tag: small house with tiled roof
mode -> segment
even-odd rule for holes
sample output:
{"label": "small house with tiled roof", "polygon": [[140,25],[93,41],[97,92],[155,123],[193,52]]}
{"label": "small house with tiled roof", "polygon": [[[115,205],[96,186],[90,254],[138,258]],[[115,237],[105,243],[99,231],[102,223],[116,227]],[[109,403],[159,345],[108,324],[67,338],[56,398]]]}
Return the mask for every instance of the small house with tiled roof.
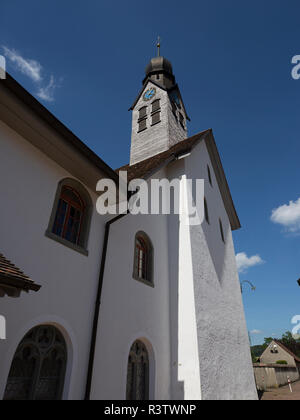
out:
{"label": "small house with tiled roof", "polygon": [[285,361],[289,365],[297,367],[299,371],[300,365],[300,358],[296,355],[289,349],[280,341],[274,339],[265,350],[260,357],[260,362],[266,364],[275,364],[279,361]]}

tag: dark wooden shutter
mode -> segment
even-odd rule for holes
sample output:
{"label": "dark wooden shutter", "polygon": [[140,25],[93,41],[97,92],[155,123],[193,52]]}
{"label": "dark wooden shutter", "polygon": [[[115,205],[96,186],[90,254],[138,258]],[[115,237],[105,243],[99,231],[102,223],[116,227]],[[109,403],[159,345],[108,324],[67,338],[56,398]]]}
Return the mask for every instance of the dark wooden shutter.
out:
{"label": "dark wooden shutter", "polygon": [[152,119],[152,125],[153,125],[160,122],[161,121],[160,116],[161,113],[159,112],[155,112],[157,113],[153,114]]}
{"label": "dark wooden shutter", "polygon": [[144,107],[140,109],[139,112],[139,119],[146,118],[147,116],[147,107]]}
{"label": "dark wooden shutter", "polygon": [[160,110],[160,100],[158,99],[159,100],[155,100],[152,104],[152,112],[156,112],[156,111]]}

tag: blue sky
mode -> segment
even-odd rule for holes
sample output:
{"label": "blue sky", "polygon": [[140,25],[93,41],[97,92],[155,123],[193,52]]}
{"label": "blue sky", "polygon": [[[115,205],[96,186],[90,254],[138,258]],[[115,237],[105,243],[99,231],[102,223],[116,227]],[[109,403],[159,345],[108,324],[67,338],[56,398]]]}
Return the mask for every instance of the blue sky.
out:
{"label": "blue sky", "polygon": [[[248,326],[254,343],[260,343],[264,336],[279,335],[292,328],[291,317],[300,313],[300,289],[295,281],[300,277],[300,222],[299,158],[300,152],[300,81],[291,78],[291,58],[300,53],[299,1],[255,0],[248,2],[237,0],[188,0],[184,3],[170,0],[146,2],[141,0],[120,1],[79,0],[75,2],[52,0],[12,0],[1,5],[0,36],[1,54],[6,54],[8,71],[90,147],[115,169],[129,161],[131,116],[128,110],[140,89],[146,64],[155,53],[155,40],[158,34],[162,39],[162,52],[172,63],[191,121],[189,128],[190,135],[208,128],[213,129],[234,199],[242,224],[242,229],[234,233],[236,252],[247,254],[241,259],[254,265],[241,273],[241,280],[250,280],[258,287],[254,294],[246,285],[243,296]],[[255,265],[260,259],[246,260],[257,255],[265,262]],[[273,217],[277,224],[270,220],[273,209],[278,209]]]}

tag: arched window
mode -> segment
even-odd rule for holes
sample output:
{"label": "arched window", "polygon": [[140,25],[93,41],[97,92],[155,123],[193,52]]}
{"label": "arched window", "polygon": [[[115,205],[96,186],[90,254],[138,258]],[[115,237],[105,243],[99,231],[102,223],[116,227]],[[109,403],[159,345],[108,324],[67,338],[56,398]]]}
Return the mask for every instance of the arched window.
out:
{"label": "arched window", "polygon": [[209,215],[208,209],[207,202],[206,198],[204,198],[204,205],[205,219],[208,224],[210,224]]}
{"label": "arched window", "polygon": [[127,379],[126,400],[149,400],[149,358],[148,353],[146,347],[142,341],[138,340],[132,345],[128,360]]}
{"label": "arched window", "polygon": [[63,392],[67,359],[67,351],[65,341],[62,335],[54,326],[42,325],[33,329],[27,334],[19,345],[16,352],[11,366],[4,396],[4,400],[61,400]]}
{"label": "arched window", "polygon": [[87,245],[92,209],[93,208],[91,199],[88,193],[82,185],[74,179],[69,178],[63,180],[59,183],[49,225],[45,235],[53,239],[54,239],[63,244],[79,251],[87,255]]}
{"label": "arched window", "polygon": [[84,215],[85,209],[85,205],[83,201],[77,191],[72,188],[68,186],[64,186],[61,191],[61,194],[59,200],[55,219],[52,232],[56,235],[61,237],[74,244],[78,245],[80,236],[81,227]]}
{"label": "arched window", "polygon": [[221,236],[223,242],[225,243],[225,239],[223,227],[221,219],[219,219],[220,232]]}
{"label": "arched window", "polygon": [[133,277],[137,280],[142,281],[151,285],[153,285],[153,248],[150,240],[148,236],[143,232],[138,232],[135,237],[135,245],[134,264],[134,268]]}

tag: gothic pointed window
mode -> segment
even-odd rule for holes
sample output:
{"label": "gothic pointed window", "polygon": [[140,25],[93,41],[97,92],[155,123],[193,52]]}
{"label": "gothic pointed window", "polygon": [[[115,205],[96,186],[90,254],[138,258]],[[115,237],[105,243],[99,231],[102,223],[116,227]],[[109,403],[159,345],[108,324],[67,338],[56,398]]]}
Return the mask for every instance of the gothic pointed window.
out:
{"label": "gothic pointed window", "polygon": [[31,330],[24,338],[19,345],[16,352],[11,366],[4,396],[4,400],[9,400],[13,401],[20,400],[61,400],[63,391],[67,359],[67,351],[65,341],[62,335],[54,326],[42,325]]}
{"label": "gothic pointed window", "polygon": [[151,242],[148,236],[143,232],[137,232],[135,239],[135,247],[134,264],[134,268],[133,277],[137,280],[142,281],[151,285],[153,285],[153,250]]}
{"label": "gothic pointed window", "polygon": [[149,358],[147,350],[145,345],[142,341],[138,340],[132,345],[129,355],[128,362],[127,375],[127,379],[126,400],[149,400]]}

